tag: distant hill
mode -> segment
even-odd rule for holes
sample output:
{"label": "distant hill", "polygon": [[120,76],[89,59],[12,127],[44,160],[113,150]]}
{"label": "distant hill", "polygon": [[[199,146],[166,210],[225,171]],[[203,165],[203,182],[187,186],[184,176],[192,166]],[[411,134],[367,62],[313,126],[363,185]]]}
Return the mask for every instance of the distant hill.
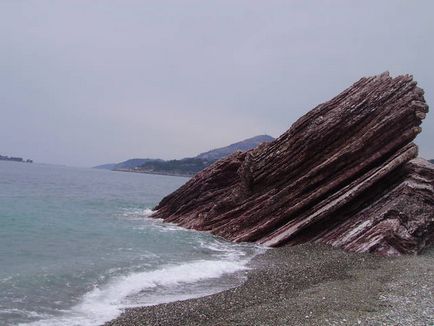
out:
{"label": "distant hill", "polygon": [[102,169],[113,170],[114,168],[117,164],[118,163],[106,163],[108,164],[104,164],[93,167],[93,168],[98,169]]}
{"label": "distant hill", "polygon": [[246,151],[252,149],[256,147],[260,144],[266,142],[270,142],[274,140],[274,138],[268,135],[259,135],[230,145],[228,146],[215,149],[200,154],[196,156],[196,158],[206,160],[211,162],[216,161],[233,153],[239,150]]}
{"label": "distant hill", "polygon": [[134,169],[136,173],[137,172],[168,175],[191,176],[203,169],[213,162],[197,158],[185,158],[180,160],[158,161],[148,162]]}
{"label": "distant hill", "polygon": [[191,158],[186,158],[177,160],[161,161],[158,162],[152,161],[147,162],[133,169],[137,172],[151,173],[158,174],[178,175],[191,176],[218,160],[228,156],[237,151],[246,151],[257,147],[259,144],[272,141],[274,138],[267,135],[262,135],[253,137],[230,145],[205,152]]}
{"label": "distant hill", "polygon": [[151,159],[133,158],[135,159],[131,159],[118,163],[111,163],[95,166],[94,168],[98,169],[119,170],[124,170],[133,169],[146,163],[151,162],[163,162],[163,160],[159,159]]}
{"label": "distant hill", "polygon": [[430,160],[428,161],[434,164],[434,159]]}
{"label": "distant hill", "polygon": [[146,159],[132,159],[116,164],[107,164],[96,166],[95,168],[112,170],[117,171],[136,172],[156,174],[171,175],[191,176],[218,160],[240,150],[245,151],[252,149],[258,146],[259,144],[272,141],[274,138],[267,135],[260,135],[232,144],[228,146],[215,149],[202,153],[194,157],[187,158],[176,160]]}
{"label": "distant hill", "polygon": [[136,158],[134,159],[130,159],[126,161],[116,164],[114,168],[112,169],[118,170],[129,169],[133,169],[146,163],[153,162],[163,162],[163,160],[159,159],[142,159]]}

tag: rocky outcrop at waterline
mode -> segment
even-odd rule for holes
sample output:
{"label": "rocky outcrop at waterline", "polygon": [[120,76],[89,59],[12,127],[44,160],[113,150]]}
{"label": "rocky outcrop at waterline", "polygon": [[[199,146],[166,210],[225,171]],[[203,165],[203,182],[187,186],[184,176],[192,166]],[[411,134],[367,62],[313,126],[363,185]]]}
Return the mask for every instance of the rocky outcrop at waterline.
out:
{"label": "rocky outcrop at waterline", "polygon": [[408,74],[394,78],[385,73],[377,76],[363,78],[331,100],[318,106],[294,123],[290,129],[273,142],[261,145],[256,149],[243,153],[239,152],[219,161],[199,173],[178,190],[164,198],[157,207],[153,216],[189,228],[207,231],[233,241],[250,241],[272,246],[310,242],[325,243],[351,251],[362,252],[374,252],[385,255],[397,255],[403,253],[417,253],[434,240],[434,166],[427,161],[417,159],[417,146],[412,142],[421,130],[420,125],[428,110],[422,91]]}

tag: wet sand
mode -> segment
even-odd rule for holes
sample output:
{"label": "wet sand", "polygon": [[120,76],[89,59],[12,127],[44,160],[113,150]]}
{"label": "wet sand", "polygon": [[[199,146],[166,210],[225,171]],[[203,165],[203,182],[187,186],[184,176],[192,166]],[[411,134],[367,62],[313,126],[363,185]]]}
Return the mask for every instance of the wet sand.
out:
{"label": "wet sand", "polygon": [[355,254],[319,245],[306,244],[301,246],[270,249],[264,254],[256,257],[252,262],[247,281],[239,287],[205,297],[148,307],[128,309],[118,318],[105,325],[117,325],[416,325],[434,325],[434,248],[425,251],[422,255],[387,258],[366,254]]}

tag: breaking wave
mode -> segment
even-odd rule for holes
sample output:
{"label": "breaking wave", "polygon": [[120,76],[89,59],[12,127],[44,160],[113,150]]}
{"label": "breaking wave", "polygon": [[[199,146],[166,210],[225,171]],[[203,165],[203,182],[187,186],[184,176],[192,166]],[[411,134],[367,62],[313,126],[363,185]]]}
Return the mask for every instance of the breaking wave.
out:
{"label": "breaking wave", "polygon": [[[44,325],[51,326],[55,325],[82,326],[101,324],[115,318],[126,308],[147,305],[157,304],[186,299],[186,295],[174,295],[157,298],[150,304],[145,304],[137,300],[137,296],[143,291],[159,287],[166,288],[175,288],[180,285],[194,283],[200,281],[209,280],[249,269],[246,266],[249,259],[237,261],[207,260],[193,261],[178,265],[169,265],[163,268],[157,270],[134,273],[128,275],[115,278],[105,285],[101,287],[96,287],[84,295],[80,303],[68,310],[63,312],[61,316],[44,319],[24,325],[40,326]],[[210,294],[202,292],[198,293],[190,293],[189,298]]]}

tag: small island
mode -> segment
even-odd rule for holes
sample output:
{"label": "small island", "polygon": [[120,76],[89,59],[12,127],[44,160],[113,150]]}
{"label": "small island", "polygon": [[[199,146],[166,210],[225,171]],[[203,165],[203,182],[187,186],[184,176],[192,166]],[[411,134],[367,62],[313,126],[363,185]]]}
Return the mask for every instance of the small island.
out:
{"label": "small island", "polygon": [[29,163],[33,163],[33,160],[29,159],[23,159],[22,157],[18,157],[6,156],[0,155],[0,161],[11,161],[16,162]]}

